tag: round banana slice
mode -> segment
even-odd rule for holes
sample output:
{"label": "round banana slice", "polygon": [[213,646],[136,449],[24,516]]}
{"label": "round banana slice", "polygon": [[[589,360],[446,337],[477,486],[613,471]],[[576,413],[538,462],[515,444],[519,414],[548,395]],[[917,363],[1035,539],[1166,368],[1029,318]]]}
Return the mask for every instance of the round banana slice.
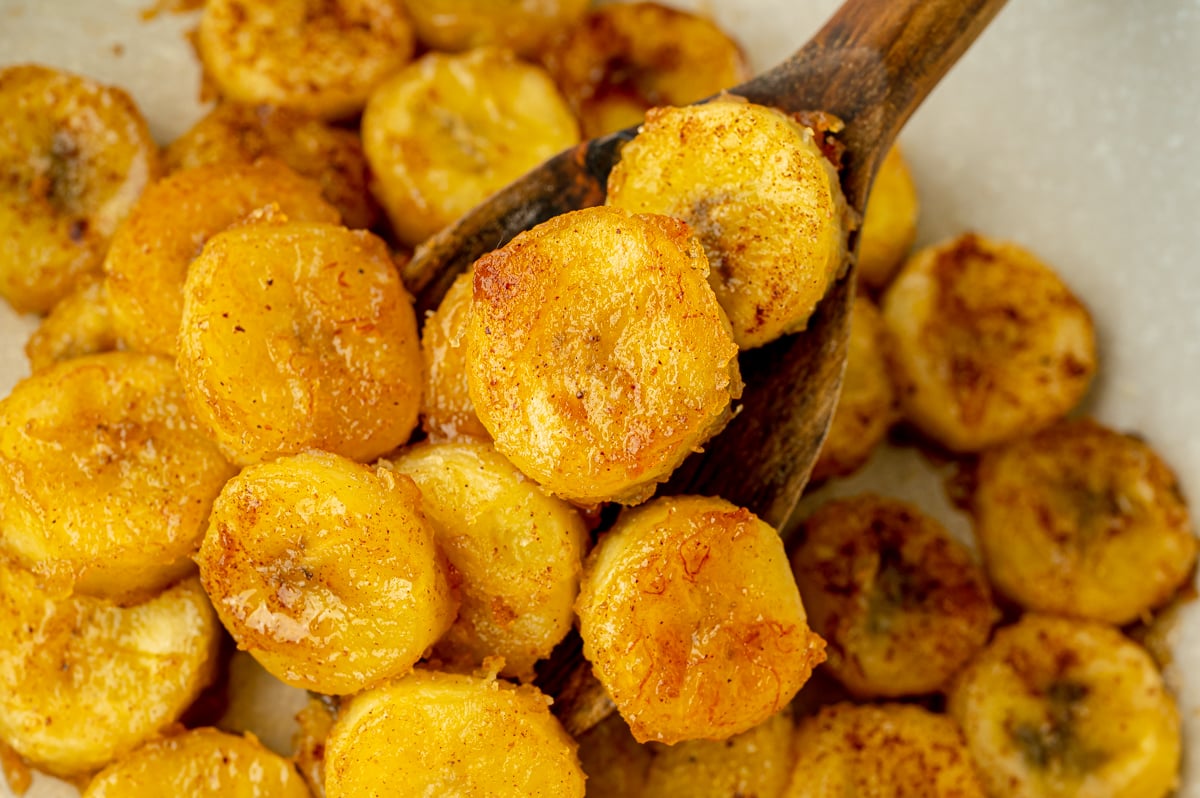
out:
{"label": "round banana slice", "polygon": [[406,9],[412,20],[419,39],[433,50],[458,51],[493,45],[511,49],[523,55],[537,57],[552,38],[578,21],[588,8],[589,0],[406,0]]}
{"label": "round banana slice", "polygon": [[683,108],[658,108],[649,113],[636,138],[625,146],[608,180],[607,205],[641,213],[661,213],[690,223],[704,247],[711,268],[709,280],[732,325],[735,340],[741,349],[756,347],[804,327],[818,302],[846,264],[846,209],[837,173],[814,141],[812,133],[778,111],[734,98]]}
{"label": "round banana slice", "polygon": [[641,123],[646,110],[656,106],[689,104],[713,95],[750,77],[749,67],[738,45],[712,21],[702,16],[650,2],[607,4],[596,9],[570,30],[545,55],[544,60],[582,124],[584,138],[594,138]]}
{"label": "round banana slice", "polygon": [[252,736],[228,734],[211,728],[201,728],[158,739],[148,743],[97,774],[83,793],[82,798],[159,798],[165,795],[201,798],[311,798],[311,793],[292,762],[270,751]]}
{"label": "round banana slice", "polygon": [[468,382],[477,415],[503,455],[557,496],[586,505],[610,500],[633,505],[647,498],[684,458],[724,426],[730,415],[730,401],[742,392],[735,347],[725,316],[707,282],[707,261],[688,225],[673,219],[600,207],[561,215],[538,226],[476,262],[468,348]]}
{"label": "round banana slice", "polygon": [[125,348],[113,327],[103,280],[95,276],[88,276],[81,279],[74,290],[58,302],[38,326],[25,345],[25,352],[33,372],[43,371],[59,362],[90,354],[96,354]]}
{"label": "round banana slice", "polygon": [[[914,705],[864,705],[840,704],[825,707],[816,715],[800,720],[794,742],[794,762],[785,798],[844,798],[848,796],[869,796],[873,798],[984,798],[985,794],[958,728],[952,720]],[[987,795],[1011,796],[1007,789]]]}
{"label": "round banana slice", "polygon": [[804,522],[801,544],[792,555],[795,577],[815,631],[828,641],[826,668],[853,694],[862,697],[915,695],[939,690],[986,642],[997,616],[983,572],[972,560],[967,548],[952,538],[939,523],[905,502],[868,495],[826,503]]}
{"label": "round banana slice", "polygon": [[63,592],[77,591],[122,602],[141,600],[195,570],[191,558],[199,544],[211,504],[233,470],[189,413],[173,364],[166,358],[134,353],[112,352],[67,360],[20,383],[0,404],[0,548]]}
{"label": "round banana slice", "polygon": [[650,746],[636,742],[624,720],[618,713],[613,713],[578,737],[580,763],[587,777],[587,798],[651,798],[645,790],[646,778],[653,756]]}
{"label": "round banana slice", "polygon": [[334,127],[300,113],[270,106],[253,106],[227,102],[219,104],[165,150],[166,168],[172,172],[218,163],[252,163],[262,157],[276,158],[300,175],[317,183],[326,201],[338,210],[347,226],[356,229],[368,229],[378,221],[379,210],[368,190],[368,168],[360,137],[353,131]]}
{"label": "round banana slice", "polygon": [[372,234],[332,225],[268,221],[233,228],[212,238],[188,271],[180,329],[178,369],[193,410],[231,460],[243,465],[316,448],[367,463],[407,441],[419,418],[422,364],[414,310],[384,243]]}
{"label": "round banana slice", "polygon": [[722,741],[694,740],[657,748],[656,754],[649,768],[643,794],[657,798],[730,798],[734,796],[753,796],[757,798],[781,798],[792,772],[793,724],[786,709],[747,731]]}
{"label": "round banana slice", "polygon": [[823,658],[824,642],[809,630],[801,600],[777,531],[747,511],[717,498],[665,497],[623,513],[586,560],[581,592],[576,606],[585,656],[639,741],[654,740],[669,744],[692,739],[723,739],[750,729],[785,707]]}
{"label": "round banana slice", "polygon": [[886,361],[886,332],[878,308],[865,296],[860,294],[855,297],[851,311],[847,358],[841,393],[828,433],[812,472],[811,481],[816,482],[853,473],[866,463],[877,446],[884,438],[897,416],[895,391]]}
{"label": "round banana slice", "polygon": [[1177,786],[1181,752],[1179,712],[1149,654],[1109,625],[1028,614],[1013,626],[999,630],[992,642],[958,678],[949,697],[949,709],[964,731],[968,748],[991,795],[1029,798],[1163,798]]}
{"label": "round banana slice", "polygon": [[969,233],[951,241],[920,251],[910,258],[883,298],[883,316],[890,335],[890,360],[903,416],[932,440],[954,452],[973,452],[1045,427],[1071,410],[1084,394],[1096,369],[1096,336],[1089,312],[1052,270],[1028,252],[1012,244],[995,242]]}
{"label": "round banana slice", "polygon": [[427,434],[434,440],[456,440],[466,437],[490,439],[488,431],[479,420],[469,394],[467,362],[467,329],[469,324],[473,285],[473,273],[469,271],[459,275],[444,296],[436,311],[428,316],[423,327],[421,340],[424,365],[424,385],[422,411],[422,425]]}
{"label": "round banana slice", "polygon": [[160,169],[158,149],[140,112],[126,92],[42,66],[24,65],[0,69],[0,117],[5,120],[0,136],[0,294],[19,312],[45,312],[71,291],[79,277],[98,272],[114,232],[148,184],[156,178]]}
{"label": "round banana slice", "polygon": [[414,33],[400,0],[206,0],[196,43],[207,72],[215,81],[222,95],[234,101],[250,104],[268,104],[327,119],[347,118],[361,110],[374,87],[409,61],[414,50]]}
{"label": "round banana slice", "polygon": [[540,68],[520,61],[507,51],[485,48],[457,55],[430,53],[396,74],[372,93],[361,122],[364,148],[375,178],[374,186],[399,240],[413,247],[537,165],[580,141],[577,123],[550,77]]}
{"label": "round banana slice", "polygon": [[457,603],[449,585],[446,564],[434,544],[433,531],[420,509],[421,495],[411,480],[384,468],[371,469],[332,454],[313,452],[247,468],[225,486],[213,507],[209,528],[197,557],[202,581],[222,621],[237,642],[272,674],[289,685],[332,695],[350,694],[408,672],[453,622]]}
{"label": "round banana slice", "polygon": [[99,769],[176,721],[214,676],[220,626],[197,580],[182,582],[143,604],[124,608],[90,597],[56,598],[42,589],[34,575],[0,560],[0,661],[4,689],[0,691],[0,738],[32,765],[53,775],[72,776]]}
{"label": "round banana slice", "polygon": [[549,700],[532,686],[516,687],[503,681],[418,670],[400,681],[356,696],[342,711],[327,744],[326,787],[328,798],[393,798],[400,796],[486,796],[498,798],[583,798],[585,778],[577,760],[575,743],[549,711]]}
{"label": "round banana slice", "polygon": [[201,251],[207,240],[258,209],[275,203],[283,214],[295,221],[339,222],[339,213],[322,199],[319,186],[297,175],[278,161],[266,159],[254,164],[225,163],[178,172],[151,186],[134,208],[125,224],[117,231],[104,264],[112,322],[118,334],[133,349],[171,355],[176,354],[185,279],[191,262]]}
{"label": "round banana slice", "polygon": [[587,534],[583,520],[572,506],[545,493],[487,443],[419,444],[392,460],[395,470],[412,478],[421,490],[423,510],[434,524],[436,541],[459,576],[462,603],[457,620],[437,646],[439,656],[475,668],[491,655],[505,658],[500,674],[532,681],[534,664],[547,656],[571,629]]}
{"label": "round banana slice", "polygon": [[1091,421],[1064,422],[1035,435],[985,452],[980,459],[973,502],[976,532],[990,579],[1000,591],[1027,609],[1122,624],[1131,622],[1167,602],[1194,569],[1198,543],[1175,475],[1149,446],[1134,437],[1120,434]]}
{"label": "round banana slice", "polygon": [[907,255],[915,240],[919,203],[914,181],[898,145],[891,148],[882,162],[871,189],[860,230],[857,263],[857,277],[869,288],[877,290],[884,288]]}

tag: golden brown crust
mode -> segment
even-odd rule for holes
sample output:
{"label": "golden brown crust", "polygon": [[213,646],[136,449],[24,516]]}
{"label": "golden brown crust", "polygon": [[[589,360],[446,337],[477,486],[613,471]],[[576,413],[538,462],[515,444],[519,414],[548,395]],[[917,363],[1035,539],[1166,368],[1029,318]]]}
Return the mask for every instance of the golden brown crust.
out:
{"label": "golden brown crust", "polygon": [[977,535],[990,578],[1000,591],[1027,609],[1123,624],[1135,620],[1168,601],[1193,570],[1199,545],[1175,475],[1154,451],[1142,441],[1086,420],[1060,423],[1046,430],[984,453],[978,467],[973,505]]}
{"label": "golden brown crust", "polygon": [[887,153],[875,178],[863,217],[859,238],[857,265],[857,276],[863,284],[875,291],[882,290],[888,283],[909,252],[915,240],[919,203],[914,182],[908,166],[898,145],[894,145]]}
{"label": "golden brown crust", "polygon": [[469,324],[474,275],[469,270],[458,277],[446,293],[437,309],[426,318],[421,339],[424,368],[424,388],[422,400],[422,427],[433,440],[457,440],[465,437],[487,440],[491,437],[477,416],[469,392],[467,362],[467,329]]}
{"label": "golden brown crust", "polygon": [[434,50],[459,51],[486,46],[497,46],[511,49],[525,56],[536,57],[554,36],[568,29],[583,15],[589,5],[589,0],[406,0],[406,8],[420,40]]}
{"label": "golden brown crust", "polygon": [[827,639],[827,667],[854,695],[892,697],[938,691],[985,643],[997,616],[983,572],[971,559],[969,552],[933,519],[901,501],[866,495],[825,504],[803,524],[803,543],[795,551],[791,562],[815,632]]}
{"label": "golden brown crust", "polygon": [[706,280],[708,262],[687,224],[662,216],[633,214],[613,208],[593,208],[556,217],[476,261],[471,324],[468,333],[468,380],[476,412],[502,452],[523,471],[558,496],[584,504],[611,501],[632,504],[647,498],[683,459],[723,426],[730,414],[730,399],[741,394],[736,352],[727,320]]}
{"label": "golden brown crust", "polygon": [[113,326],[107,300],[107,293],[103,280],[95,276],[89,276],[81,279],[74,290],[57,302],[25,344],[25,351],[32,372],[42,371],[62,361],[89,354],[96,354],[124,348],[124,344],[117,335]]}

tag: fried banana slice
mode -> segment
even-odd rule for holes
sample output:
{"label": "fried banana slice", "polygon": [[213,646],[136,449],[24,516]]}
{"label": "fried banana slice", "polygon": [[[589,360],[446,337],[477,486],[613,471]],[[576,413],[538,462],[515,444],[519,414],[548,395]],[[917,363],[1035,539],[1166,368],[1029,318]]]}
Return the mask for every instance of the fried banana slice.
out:
{"label": "fried banana slice", "polygon": [[6,121],[0,132],[0,294],[19,312],[44,312],[69,293],[82,276],[98,273],[115,230],[160,171],[159,151],[139,110],[125,91],[34,64],[0,69],[0,117]]}
{"label": "fried banana slice", "polygon": [[657,798],[733,798],[737,796],[753,796],[757,798],[781,798],[791,775],[793,727],[789,711],[785,709],[752,729],[724,740],[695,740],[678,743],[672,746],[655,746],[656,752],[649,768],[644,788],[645,795]]}
{"label": "fried banana slice", "polygon": [[42,371],[60,362],[89,354],[96,354],[125,348],[112,323],[104,281],[93,275],[81,279],[74,290],[54,305],[49,314],[44,318],[25,345],[25,353],[33,372]]}
{"label": "fried banana slice", "polygon": [[424,387],[422,405],[422,427],[433,440],[457,440],[467,437],[489,440],[490,435],[477,416],[469,393],[466,336],[469,323],[473,286],[473,274],[469,271],[459,275],[444,296],[436,311],[428,316],[423,327],[421,341],[424,366]]}
{"label": "fried banana slice", "polygon": [[552,38],[571,27],[587,10],[590,0],[406,0],[406,7],[420,40],[434,50],[461,51],[490,45],[511,49],[525,56],[537,57]]}
{"label": "fried banana slice", "polygon": [[983,453],[978,466],[973,504],[975,528],[990,579],[1001,592],[1027,609],[1121,624],[1132,622],[1168,601],[1190,574],[1196,561],[1198,543],[1175,474],[1146,443],[1087,420],[1061,423],[1042,432]]}
{"label": "fried banana slice", "polygon": [[410,60],[414,47],[414,34],[401,0],[207,0],[198,33],[198,50],[205,67],[224,97],[247,104],[268,104],[326,119],[348,118],[362,109],[372,89]]}
{"label": "fried banana slice", "polygon": [[633,505],[647,498],[684,458],[724,426],[730,415],[730,401],[742,392],[735,347],[727,321],[707,280],[707,261],[688,225],[673,219],[600,207],[561,215],[538,226],[476,262],[468,350],[468,384],[477,415],[501,451],[525,473],[562,498],[584,504],[614,501]]}
{"label": "fried banana slice", "polygon": [[837,173],[815,142],[812,131],[773,109],[732,98],[689,107],[653,109],[635,139],[624,146],[608,180],[607,205],[641,213],[661,213],[691,224],[704,247],[711,268],[709,280],[732,325],[735,340],[742,349],[757,347],[804,327],[817,304],[846,264],[847,212]]}
{"label": "fried banana slice", "polygon": [[492,798],[583,798],[585,778],[577,760],[575,743],[549,711],[547,698],[532,686],[515,687],[504,681],[418,670],[400,681],[356,696],[342,712],[330,736],[327,748],[326,783],[327,798],[392,798],[396,796],[488,796]]}
{"label": "fried banana slice", "polygon": [[856,274],[863,284],[874,290],[883,289],[905,259],[914,242],[919,211],[919,200],[911,173],[898,145],[894,145],[885,156],[873,183],[859,233],[859,244]]}
{"label": "fried banana slice", "polygon": [[541,68],[518,60],[508,51],[486,48],[455,55],[430,53],[398,73],[373,92],[363,115],[362,132],[365,151],[374,175],[373,185],[399,240],[414,247],[544,160],[579,142],[578,125],[551,79]]}
{"label": "fried banana slice", "polygon": [[625,511],[588,557],[577,606],[585,656],[639,741],[655,740],[668,744],[695,739],[724,739],[760,724],[787,704],[823,659],[823,641],[809,630],[803,606],[777,532],[748,511],[716,498],[670,497]]}
{"label": "fried banana slice", "polygon": [[967,745],[990,795],[1020,798],[1163,798],[1177,786],[1181,752],[1179,712],[1149,654],[1108,625],[1029,614],[1012,626],[999,630],[992,642],[958,678],[949,696],[949,710],[964,731]]}
{"label": "fried banana slice", "polygon": [[103,600],[80,596],[58,598],[42,589],[34,575],[0,560],[0,655],[0,737],[29,763],[49,773],[69,777],[99,769],[179,719],[182,714],[214,676],[220,626],[197,580],[184,581],[142,604],[123,609]]}

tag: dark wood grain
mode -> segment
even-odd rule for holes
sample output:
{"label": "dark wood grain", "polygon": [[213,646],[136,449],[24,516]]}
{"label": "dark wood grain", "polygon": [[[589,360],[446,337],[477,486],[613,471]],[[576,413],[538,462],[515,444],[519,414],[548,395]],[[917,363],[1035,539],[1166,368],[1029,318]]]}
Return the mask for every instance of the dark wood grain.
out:
{"label": "dark wood grain", "polygon": [[[1004,4],[1004,0],[849,0],[804,47],[782,64],[730,92],[790,112],[819,110],[834,114],[846,124],[838,137],[845,148],[840,181],[848,201],[861,214],[876,170],[904,123]],[[739,365],[746,385],[739,412],[726,429],[680,468],[661,492],[718,495],[753,511],[777,528],[783,525],[801,495],[827,431],[839,395],[846,354],[849,312],[854,290],[853,265],[823,300],[805,331],[742,354]],[[603,203],[607,179],[622,144],[635,134],[630,129],[568,150],[522,178],[420,247],[404,274],[421,312],[434,309],[456,276],[481,255],[507,243],[515,235],[560,213]],[[577,635],[540,671],[542,687],[559,698],[554,709],[572,734],[579,734],[611,712],[613,707],[579,655]],[[857,249],[856,236],[851,233],[850,252]]]}

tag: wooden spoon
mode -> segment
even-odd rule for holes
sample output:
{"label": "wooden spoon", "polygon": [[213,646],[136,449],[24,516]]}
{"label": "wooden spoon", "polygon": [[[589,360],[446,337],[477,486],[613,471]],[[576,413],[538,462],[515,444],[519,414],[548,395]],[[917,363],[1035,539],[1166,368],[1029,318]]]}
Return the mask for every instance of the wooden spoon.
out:
{"label": "wooden spoon", "polygon": [[[784,63],[729,92],[792,113],[820,110],[835,115],[846,124],[837,138],[844,146],[841,186],[850,205],[862,214],[875,172],[905,121],[1003,6],[1005,0],[848,0],[809,42]],[[741,411],[723,432],[679,469],[662,492],[717,495],[748,508],[776,527],[782,526],[799,499],[826,434],[841,387],[854,282],[852,268],[827,294],[805,331],[742,354],[739,363],[745,384]],[[622,145],[637,133],[632,129],[578,145],[530,172],[421,246],[405,272],[406,282],[415,293],[419,313],[435,308],[454,279],[481,255],[507,243],[515,235],[561,213],[603,203],[606,181]],[[579,655],[577,641],[573,651],[565,644],[538,681],[544,690],[558,697],[555,708],[570,733],[579,734],[608,714],[613,707]],[[850,252],[857,250],[857,235],[851,235]]]}

